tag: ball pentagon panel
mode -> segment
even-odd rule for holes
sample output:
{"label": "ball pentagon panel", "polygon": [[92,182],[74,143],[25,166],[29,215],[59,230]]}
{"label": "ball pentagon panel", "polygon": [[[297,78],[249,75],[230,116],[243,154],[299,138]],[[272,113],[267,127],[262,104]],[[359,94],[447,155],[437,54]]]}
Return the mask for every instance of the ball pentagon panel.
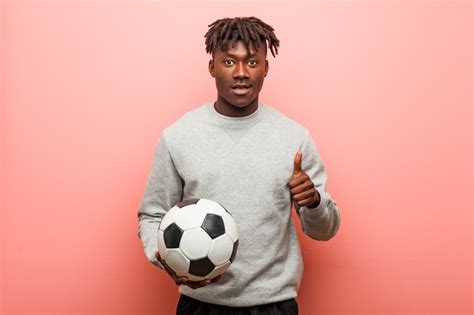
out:
{"label": "ball pentagon panel", "polygon": [[175,221],[175,216],[177,212],[180,208],[176,206],[174,206],[166,213],[162,219],[161,223],[160,221],[159,229],[163,231],[172,223]]}
{"label": "ball pentagon panel", "polygon": [[207,257],[202,259],[197,260],[193,260],[190,262],[189,271],[190,274],[196,276],[202,277],[206,277],[209,273],[213,271],[215,267],[215,266]]}
{"label": "ball pentagon panel", "polygon": [[173,248],[178,248],[180,244],[180,240],[181,240],[183,234],[183,230],[178,227],[175,223],[172,223],[164,230],[163,234],[164,242],[166,246],[168,249]]}
{"label": "ball pentagon panel", "polygon": [[215,268],[211,273],[207,275],[207,278],[211,279],[214,278],[219,275],[223,273],[230,267],[231,263],[232,262],[228,261],[227,262],[221,265],[215,267]]}
{"label": "ball pentagon panel", "polygon": [[224,234],[225,233],[225,229],[224,222],[221,216],[219,215],[207,213],[205,217],[201,227],[207,232],[212,239],[214,239]]}

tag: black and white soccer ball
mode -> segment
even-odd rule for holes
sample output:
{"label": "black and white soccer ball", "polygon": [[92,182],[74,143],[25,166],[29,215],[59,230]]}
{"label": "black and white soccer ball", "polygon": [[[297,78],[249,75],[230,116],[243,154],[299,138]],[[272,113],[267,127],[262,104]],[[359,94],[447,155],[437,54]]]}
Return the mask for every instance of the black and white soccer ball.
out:
{"label": "black and white soccer ball", "polygon": [[169,210],[160,223],[158,231],[158,250],[165,263],[179,276],[185,276],[191,281],[200,281],[206,279],[212,279],[223,273],[229,268],[235,257],[238,246],[238,233],[236,224],[233,218],[227,210],[217,202],[207,199],[188,199],[177,204]]}

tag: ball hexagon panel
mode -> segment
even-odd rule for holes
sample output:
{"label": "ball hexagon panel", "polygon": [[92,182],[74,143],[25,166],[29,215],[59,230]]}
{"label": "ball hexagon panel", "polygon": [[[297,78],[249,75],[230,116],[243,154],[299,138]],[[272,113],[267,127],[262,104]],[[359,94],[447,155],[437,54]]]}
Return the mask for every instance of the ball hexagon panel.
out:
{"label": "ball hexagon panel", "polygon": [[182,238],[183,232],[175,223],[171,223],[164,231],[163,234],[164,242],[166,246],[168,249],[173,248],[177,248],[179,247],[181,238]]}
{"label": "ball hexagon panel", "polygon": [[186,230],[183,234],[180,244],[180,248],[183,253],[191,260],[197,260],[206,257],[212,244],[212,240],[208,234],[202,229],[199,227],[190,230]]}
{"label": "ball hexagon panel", "polygon": [[217,266],[223,264],[227,261],[229,261],[232,255],[234,246],[233,242],[227,234],[225,234],[213,240],[210,250],[208,254],[208,258]]}
{"label": "ball hexagon panel", "polygon": [[172,223],[175,221],[175,216],[177,212],[180,208],[176,206],[174,206],[169,210],[163,218],[161,222],[160,221],[159,229],[163,231]]}
{"label": "ball hexagon panel", "polygon": [[238,240],[238,233],[236,224],[231,215],[227,212],[225,212],[222,216],[223,221],[225,226],[226,232],[232,240],[234,242]]}
{"label": "ball hexagon panel", "polygon": [[176,272],[177,275],[185,275],[187,274],[189,269],[190,263],[189,259],[178,249],[167,249],[166,253],[164,258],[167,265]]}
{"label": "ball hexagon panel", "polygon": [[192,260],[190,263],[189,269],[189,273],[196,276],[204,277],[214,270],[215,266],[207,257],[202,259],[196,260]]}
{"label": "ball hexagon panel", "polygon": [[166,249],[166,244],[164,242],[164,232],[160,230],[158,230],[158,250],[161,256],[164,257],[164,254],[166,253],[167,247]]}
{"label": "ball hexagon panel", "polygon": [[208,213],[218,214],[216,215],[222,215],[225,211],[225,209],[215,202],[207,199],[200,199],[197,204],[198,204],[198,206],[203,208],[204,210],[205,208]]}
{"label": "ball hexagon panel", "polygon": [[185,231],[194,228],[200,227],[206,215],[206,213],[203,208],[197,206],[192,204],[180,209],[175,216],[175,222],[179,227]]}
{"label": "ball hexagon panel", "polygon": [[215,269],[209,274],[208,274],[206,278],[210,279],[214,278],[219,275],[223,273],[230,267],[231,263],[232,262],[228,261],[227,262],[221,265],[215,267]]}
{"label": "ball hexagon panel", "polygon": [[221,216],[220,215],[212,214],[207,214],[205,217],[201,227],[207,232],[212,239],[214,239],[224,234],[225,233],[225,229],[224,222]]}

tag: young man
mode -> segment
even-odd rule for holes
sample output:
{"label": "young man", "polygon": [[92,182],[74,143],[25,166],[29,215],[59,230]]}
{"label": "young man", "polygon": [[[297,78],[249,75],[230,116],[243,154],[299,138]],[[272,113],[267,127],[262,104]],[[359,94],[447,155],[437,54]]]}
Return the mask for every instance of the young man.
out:
{"label": "young man", "polygon": [[[206,36],[206,52],[213,54],[209,64],[210,75],[216,79],[217,100],[200,106],[189,112],[163,131],[157,146],[143,199],[138,211],[139,223],[139,235],[148,259],[154,264],[166,270],[179,286],[180,298],[177,309],[177,314],[297,314],[298,310],[295,299],[303,271],[303,263],[295,227],[290,217],[293,203],[305,234],[316,240],[330,240],[339,229],[340,215],[337,205],[326,190],[326,173],[315,144],[307,129],[271,107],[259,102],[258,96],[268,71],[267,44],[275,58],[279,44],[272,27],[255,17],[220,19],[211,24]],[[192,198],[206,198],[220,203],[234,216],[239,232],[239,248],[231,267],[215,281],[192,282],[176,276],[164,263],[157,250],[157,229],[162,218],[170,208],[180,201]]]}

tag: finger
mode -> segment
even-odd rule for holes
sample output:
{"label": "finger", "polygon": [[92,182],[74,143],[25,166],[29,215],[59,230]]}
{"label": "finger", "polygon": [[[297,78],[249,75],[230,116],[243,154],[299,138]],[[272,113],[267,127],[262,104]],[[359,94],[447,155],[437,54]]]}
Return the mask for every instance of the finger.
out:
{"label": "finger", "polygon": [[306,199],[305,199],[301,201],[299,201],[297,202],[299,206],[304,206],[311,205],[313,203],[314,199],[315,198],[311,197]]}
{"label": "finger", "polygon": [[185,283],[184,284],[194,289],[202,287],[207,285],[211,283],[211,280],[207,279],[200,281],[188,281]]}
{"label": "finger", "polygon": [[209,279],[203,279],[205,280],[195,281],[188,280],[188,283],[194,285],[202,285],[209,284],[211,280]]}
{"label": "finger", "polygon": [[201,285],[197,285],[189,283],[185,283],[185,285],[193,289],[197,289],[203,286]]}
{"label": "finger", "polygon": [[310,190],[315,187],[314,186],[313,182],[311,180],[307,180],[297,185],[290,189],[291,194],[294,195],[309,190]]}
{"label": "finger", "polygon": [[179,277],[175,278],[175,280],[176,284],[180,285],[182,284],[186,284],[188,282],[188,278],[186,277]]}
{"label": "finger", "polygon": [[314,201],[316,193],[316,192],[313,188],[312,190],[308,190],[301,193],[297,194],[293,196],[294,200],[300,202],[308,198],[312,198]]}
{"label": "finger", "polygon": [[204,280],[195,282],[194,284],[199,286],[203,286],[207,285],[211,283],[211,280],[210,279],[206,279]]}
{"label": "finger", "polygon": [[165,270],[172,278],[176,279],[176,277],[177,277],[175,272],[164,262],[162,262],[163,266],[164,266]]}
{"label": "finger", "polygon": [[306,173],[302,172],[302,176],[301,174],[298,176],[293,177],[288,184],[290,188],[294,188],[300,185],[306,181],[310,180],[308,175]]}
{"label": "finger", "polygon": [[187,281],[188,283],[188,278],[183,276],[178,276],[174,270],[172,270],[170,266],[157,254],[157,257],[160,257],[159,260],[162,264],[165,270],[168,274],[168,275],[172,277],[176,284],[179,285],[186,284]]}
{"label": "finger", "polygon": [[298,174],[302,172],[301,166],[302,160],[302,152],[298,151],[295,155],[294,163],[293,176],[297,176]]}
{"label": "finger", "polygon": [[161,262],[165,269],[168,274],[175,279],[177,278],[177,277],[176,273],[172,270],[164,260],[161,260]]}
{"label": "finger", "polygon": [[222,274],[218,276],[212,279],[211,278],[211,283],[213,283],[217,281],[221,278],[222,278],[223,274]]}

